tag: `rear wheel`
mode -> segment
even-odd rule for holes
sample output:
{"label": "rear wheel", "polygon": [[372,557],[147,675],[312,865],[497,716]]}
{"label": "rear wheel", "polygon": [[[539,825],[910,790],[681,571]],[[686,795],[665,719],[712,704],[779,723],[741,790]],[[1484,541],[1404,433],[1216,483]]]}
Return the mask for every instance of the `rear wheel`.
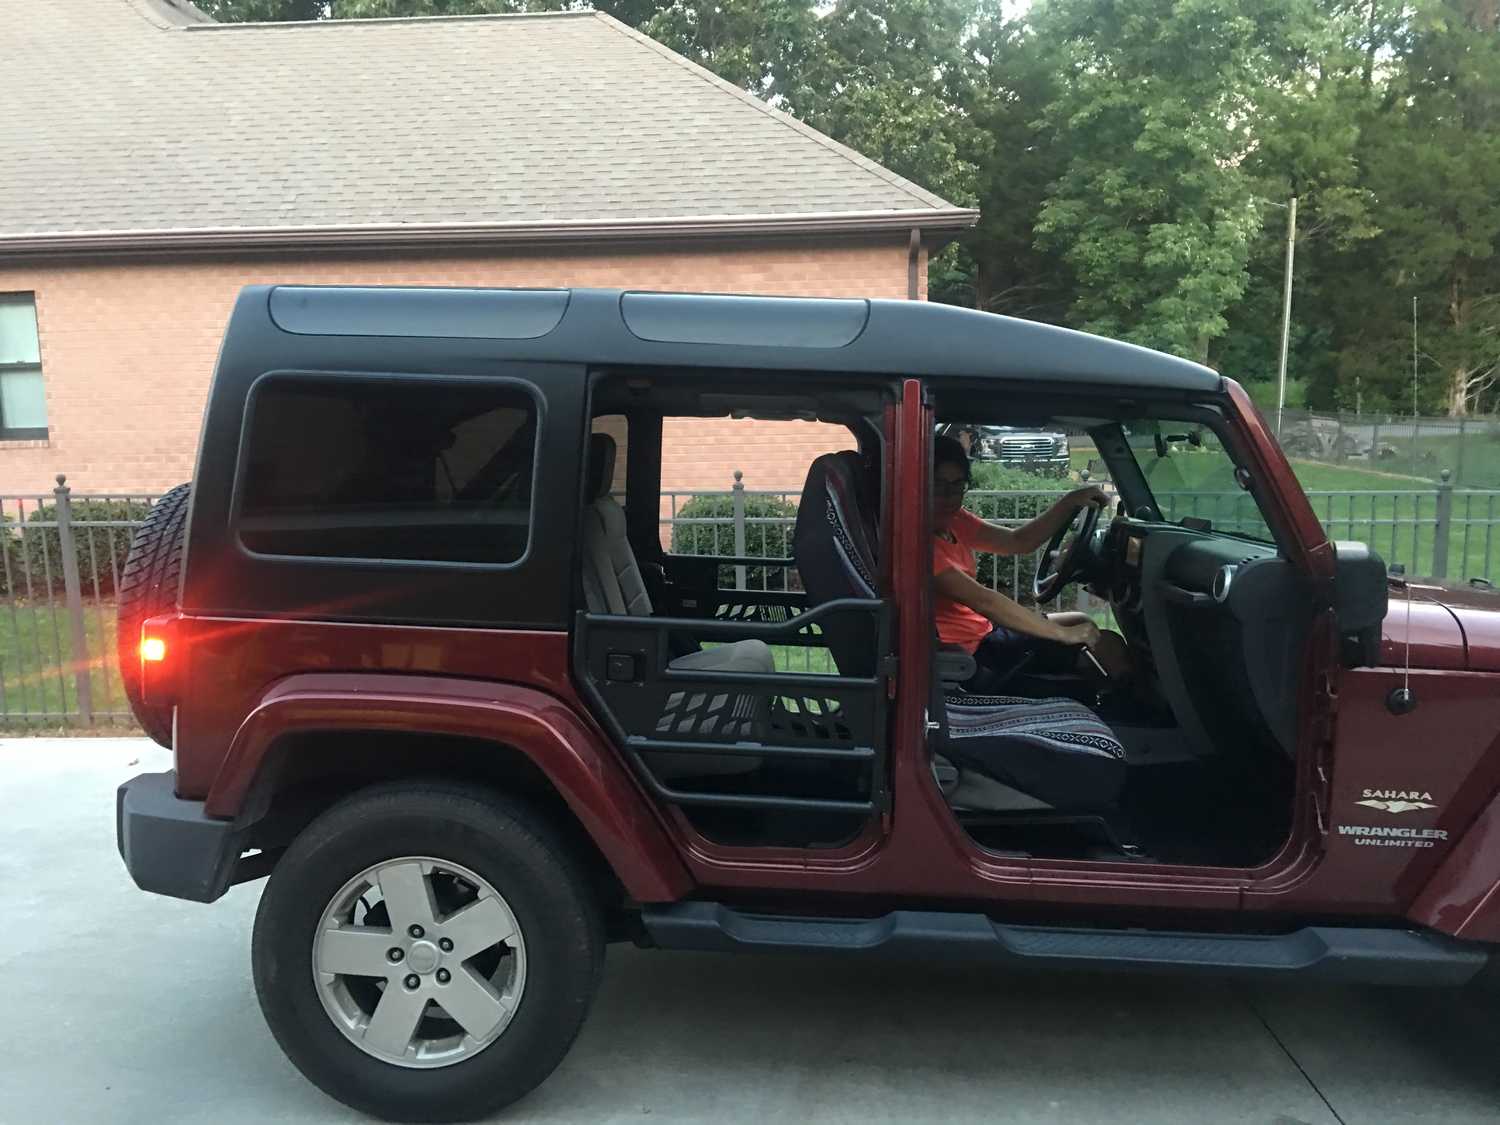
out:
{"label": "rear wheel", "polygon": [[259,1000],[275,1038],[302,1073],[336,1099],[374,1116],[403,1121],[465,1120],[494,1112],[529,1092],[552,1072],[572,1043],[590,1006],[602,968],[603,930],[586,873],[560,834],[525,804],[487,793],[436,784],[372,789],[352,797],[321,816],[296,839],[278,864],[262,899],[255,924],[252,961]]}
{"label": "rear wheel", "polygon": [[172,708],[148,705],[142,701],[138,650],[142,624],[152,617],[172,612],[177,606],[191,485],[183,483],[164,494],[153,506],[145,521],[136,532],[118,581],[117,652],[122,685],[135,716],[147,735],[163,746],[171,748]]}

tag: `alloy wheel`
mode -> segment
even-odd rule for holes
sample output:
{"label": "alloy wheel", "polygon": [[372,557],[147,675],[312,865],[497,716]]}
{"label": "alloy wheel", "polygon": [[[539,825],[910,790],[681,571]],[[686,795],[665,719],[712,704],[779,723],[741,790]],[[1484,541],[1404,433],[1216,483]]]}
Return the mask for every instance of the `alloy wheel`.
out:
{"label": "alloy wheel", "polygon": [[489,882],[463,866],[430,857],[385,859],[354,876],[333,897],[320,917],[314,939],[312,966],[318,995],[327,1014],[342,1034],[364,1052],[384,1062],[411,1068],[445,1067],[474,1056],[500,1037],[516,1012],[525,987],[526,951],[520,927],[510,906]]}

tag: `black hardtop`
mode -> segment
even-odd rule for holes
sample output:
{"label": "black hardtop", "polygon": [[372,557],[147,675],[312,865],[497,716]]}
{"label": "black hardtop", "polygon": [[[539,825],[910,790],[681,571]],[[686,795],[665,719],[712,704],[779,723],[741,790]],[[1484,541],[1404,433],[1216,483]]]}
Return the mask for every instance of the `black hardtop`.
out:
{"label": "black hardtop", "polygon": [[394,349],[404,353],[418,341],[465,340],[492,358],[619,366],[795,370],[1072,383],[1202,393],[1220,390],[1220,375],[1205,366],[1142,347],[1063,328],[931,302],[642,292],[594,289],[503,289],[253,286],[243,290],[230,327],[230,345],[238,333],[253,335],[268,349],[268,365],[295,365],[299,336],[309,350],[321,352],[308,337],[376,338],[407,343]]}
{"label": "black hardtop", "polygon": [[[252,286],[240,292],[217,363],[199,447],[181,603],[190,613],[277,615],[407,623],[553,629],[569,626],[582,474],[581,437],[589,431],[590,372],[647,373],[653,380],[711,387],[722,399],[811,373],[841,381],[933,376],[982,392],[1062,384],[1083,393],[1211,395],[1222,389],[1220,376],[1204,367],[1150,350],[1055,327],[926,302],[653,293],[587,289],[502,289]],[[246,444],[258,394],[279,377],[431,383],[434,396],[467,379],[485,379],[531,398],[537,419],[532,505],[524,554],[508,563],[342,554],[330,558],[254,552],[241,540],[237,511],[248,475]]]}

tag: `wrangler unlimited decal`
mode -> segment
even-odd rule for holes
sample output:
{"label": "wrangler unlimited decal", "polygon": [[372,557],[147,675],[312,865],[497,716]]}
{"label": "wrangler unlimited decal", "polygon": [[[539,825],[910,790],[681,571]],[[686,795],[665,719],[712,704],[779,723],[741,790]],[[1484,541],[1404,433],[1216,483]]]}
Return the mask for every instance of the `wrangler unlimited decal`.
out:
{"label": "wrangler unlimited decal", "polygon": [[1438,842],[1448,840],[1449,832],[1441,829],[1380,826],[1338,825],[1339,835],[1354,836],[1356,845],[1398,847],[1431,848]]}

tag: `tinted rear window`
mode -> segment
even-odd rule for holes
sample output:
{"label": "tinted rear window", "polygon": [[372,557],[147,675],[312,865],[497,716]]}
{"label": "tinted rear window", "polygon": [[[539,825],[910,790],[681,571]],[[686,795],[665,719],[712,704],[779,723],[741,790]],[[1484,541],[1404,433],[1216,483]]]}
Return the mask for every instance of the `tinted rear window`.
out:
{"label": "tinted rear window", "polygon": [[538,412],[531,396],[513,383],[474,379],[389,379],[279,375],[262,380],[254,394],[240,492],[238,535],[248,550],[263,554],[367,559],[504,564],[520,560],[528,547]]}

